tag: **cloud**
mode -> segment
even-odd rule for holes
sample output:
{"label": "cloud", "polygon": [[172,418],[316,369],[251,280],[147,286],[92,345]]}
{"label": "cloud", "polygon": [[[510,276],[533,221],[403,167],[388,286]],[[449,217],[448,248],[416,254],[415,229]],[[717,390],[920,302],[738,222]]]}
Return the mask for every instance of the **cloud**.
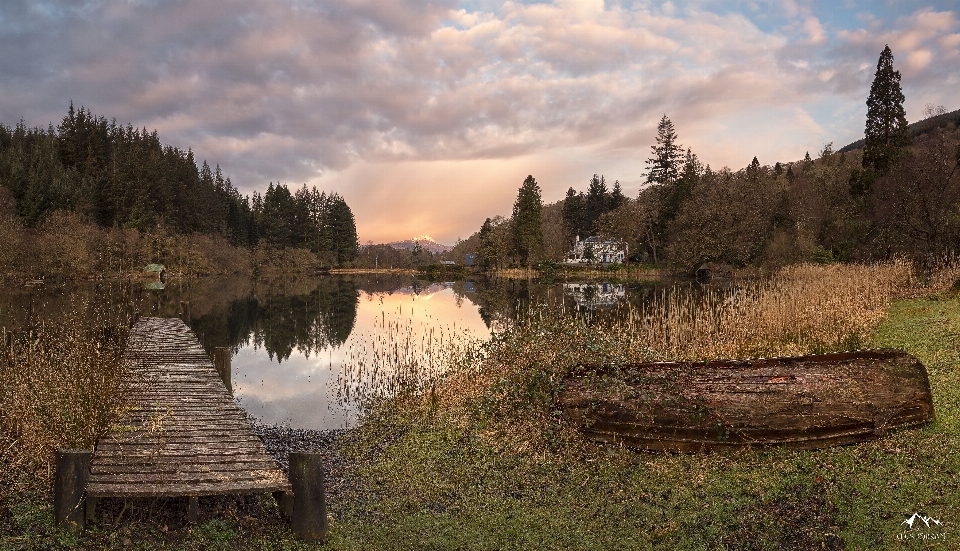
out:
{"label": "cloud", "polygon": [[827,34],[823,26],[817,18],[812,16],[806,18],[803,25],[803,28],[808,35],[810,43],[817,45],[827,42]]}
{"label": "cloud", "polygon": [[[253,0],[142,2],[103,0],[83,2],[6,0],[0,9],[0,123],[57,124],[71,100],[121,122],[159,130],[165,142],[194,149],[198,158],[219,164],[244,193],[263,188],[268,181],[305,182],[341,191],[358,214],[362,234],[386,236],[391,231],[465,237],[486,215],[507,213],[517,187],[527,173],[542,173],[551,193],[582,185],[591,174],[615,166],[621,181],[638,181],[661,114],[674,120],[683,141],[714,166],[741,166],[753,158],[789,160],[789,154],[818,149],[829,135],[848,135],[849,117],[861,109],[883,44],[892,45],[908,99],[908,115],[923,108],[910,98],[948,105],[960,71],[960,24],[954,11],[926,8],[891,19],[879,11],[859,14],[848,5],[849,17],[835,17],[807,0],[760,0],[742,3],[569,0],[530,3],[493,1]],[[443,197],[420,205],[409,197]],[[380,216],[375,209],[405,206]],[[402,191],[414,184],[418,192],[406,196]]]}

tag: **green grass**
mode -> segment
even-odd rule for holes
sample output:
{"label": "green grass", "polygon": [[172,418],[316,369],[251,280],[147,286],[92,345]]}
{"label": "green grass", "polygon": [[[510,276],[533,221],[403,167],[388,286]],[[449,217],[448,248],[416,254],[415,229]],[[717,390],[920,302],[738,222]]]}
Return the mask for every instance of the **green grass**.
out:
{"label": "green grass", "polygon": [[[897,431],[871,443],[812,451],[768,449],[702,454],[648,453],[586,443],[561,443],[555,450],[524,446],[523,439],[500,439],[493,424],[471,423],[422,408],[383,409],[353,434],[347,448],[357,465],[339,502],[330,504],[334,517],[325,549],[921,549],[925,542],[897,539],[906,529],[902,522],[916,510],[943,521],[945,541],[932,541],[932,548],[960,549],[960,334],[960,299],[931,299],[898,301],[871,338],[871,346],[904,348],[926,364],[934,394],[936,420],[923,428]],[[35,482],[5,479],[0,485],[0,549],[98,549],[127,548],[156,549],[308,549],[321,547],[296,542],[269,497],[220,512],[202,511],[199,525],[168,526],[142,511],[115,526],[100,522],[77,540],[53,528],[49,494]]]}

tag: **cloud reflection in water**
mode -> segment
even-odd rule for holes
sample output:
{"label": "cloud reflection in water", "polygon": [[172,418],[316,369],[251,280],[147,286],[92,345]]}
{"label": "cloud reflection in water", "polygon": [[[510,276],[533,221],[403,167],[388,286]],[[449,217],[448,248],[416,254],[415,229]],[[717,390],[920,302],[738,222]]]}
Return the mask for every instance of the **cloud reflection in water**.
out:
{"label": "cloud reflection in water", "polygon": [[361,339],[369,339],[379,327],[375,322],[383,316],[396,316],[410,323],[418,339],[429,327],[465,329],[479,337],[489,336],[489,331],[481,318],[476,305],[467,300],[458,301],[453,289],[435,283],[417,293],[409,287],[390,293],[361,293],[358,301],[356,323],[346,342],[340,346],[330,346],[309,355],[295,348],[286,360],[270,355],[264,347],[250,343],[242,347],[232,359],[235,396],[244,409],[263,422],[273,424],[288,423],[294,428],[329,429],[355,425],[357,421],[356,407],[339,403],[337,396],[337,383],[347,351],[363,348]]}

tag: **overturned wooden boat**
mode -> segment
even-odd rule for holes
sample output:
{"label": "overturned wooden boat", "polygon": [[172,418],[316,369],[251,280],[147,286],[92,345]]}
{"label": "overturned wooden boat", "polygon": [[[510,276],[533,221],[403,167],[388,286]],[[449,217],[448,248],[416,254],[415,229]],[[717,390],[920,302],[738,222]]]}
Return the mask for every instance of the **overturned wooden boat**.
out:
{"label": "overturned wooden boat", "polygon": [[593,440],[652,450],[696,451],[752,445],[779,445],[802,450],[861,442],[877,438],[892,428],[921,425],[935,417],[927,372],[921,362],[906,352],[890,349],[871,350],[764,359],[646,363],[615,366],[579,365],[564,381],[557,398],[566,418]]}

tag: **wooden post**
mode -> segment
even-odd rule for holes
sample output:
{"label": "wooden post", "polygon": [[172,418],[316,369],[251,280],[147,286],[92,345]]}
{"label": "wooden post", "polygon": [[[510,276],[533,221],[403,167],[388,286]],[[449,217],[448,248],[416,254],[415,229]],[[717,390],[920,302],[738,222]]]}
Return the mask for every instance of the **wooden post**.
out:
{"label": "wooden post", "polygon": [[322,454],[313,452],[291,452],[289,458],[289,476],[294,495],[292,526],[294,533],[304,540],[309,541],[324,540],[327,529],[327,524],[323,476]]}
{"label": "wooden post", "polygon": [[198,496],[189,496],[188,501],[187,518],[189,523],[197,523],[199,514],[198,511]]}
{"label": "wooden post", "polygon": [[180,304],[180,319],[189,325],[191,316],[190,313],[190,301],[180,301],[179,306]]}
{"label": "wooden post", "polygon": [[86,515],[85,504],[85,491],[90,472],[91,450],[62,449],[56,451],[56,469],[54,487],[54,511],[56,524],[76,534],[84,527]]}
{"label": "wooden post", "polygon": [[97,498],[92,496],[86,496],[85,519],[86,521],[91,522],[95,519],[97,503]]}
{"label": "wooden post", "polygon": [[293,516],[294,497],[292,493],[281,491],[273,491],[273,496],[276,501],[279,508],[284,519],[291,520]]}
{"label": "wooden post", "polygon": [[231,366],[232,352],[230,348],[224,347],[217,347],[214,351],[214,363],[219,374],[228,392],[233,396],[232,383],[232,370]]}

